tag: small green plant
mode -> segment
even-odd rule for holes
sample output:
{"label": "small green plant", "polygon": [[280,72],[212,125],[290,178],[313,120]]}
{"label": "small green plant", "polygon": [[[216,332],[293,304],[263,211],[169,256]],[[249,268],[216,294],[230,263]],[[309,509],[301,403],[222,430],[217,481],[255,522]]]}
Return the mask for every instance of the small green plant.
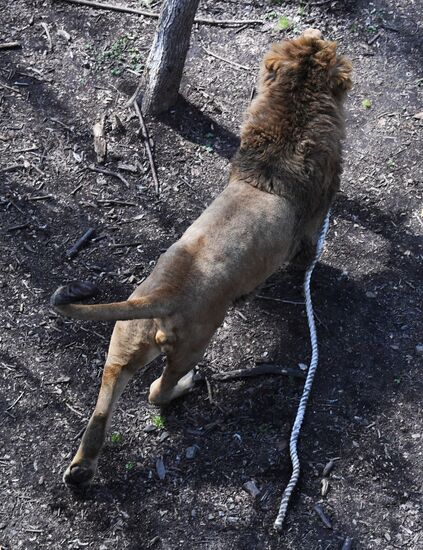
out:
{"label": "small green plant", "polygon": [[366,98],[362,100],[362,107],[365,109],[370,109],[372,106],[372,101],[370,99]]}
{"label": "small green plant", "polygon": [[117,445],[121,443],[123,438],[122,439],[122,435],[118,432],[113,432],[110,437],[112,443]]}
{"label": "small green plant", "polygon": [[395,163],[394,159],[390,158],[387,160],[387,164],[389,168],[393,168],[396,167],[396,163]]}
{"label": "small green plant", "polygon": [[135,467],[135,463],[131,461],[128,461],[125,466],[126,470],[130,471],[131,470]]}
{"label": "small green plant", "polygon": [[292,26],[292,25],[289,19],[285,16],[281,16],[278,20],[277,25],[278,29],[283,30],[287,30],[291,28]]}
{"label": "small green plant", "polygon": [[121,75],[126,67],[138,73],[143,67],[141,60],[141,53],[134,47],[133,43],[134,37],[127,34],[125,34],[113,42],[103,53],[99,55],[96,62],[97,66],[107,66],[113,76],[117,77]]}
{"label": "small green plant", "polygon": [[266,13],[264,17],[265,20],[273,20],[277,18],[277,13],[275,11],[271,11],[267,13]]}
{"label": "small green plant", "polygon": [[157,415],[152,418],[152,422],[154,426],[158,429],[164,429],[165,427],[165,419],[161,415]]}
{"label": "small green plant", "polygon": [[305,16],[305,7],[302,5],[300,5],[297,12],[300,17],[301,17]]}

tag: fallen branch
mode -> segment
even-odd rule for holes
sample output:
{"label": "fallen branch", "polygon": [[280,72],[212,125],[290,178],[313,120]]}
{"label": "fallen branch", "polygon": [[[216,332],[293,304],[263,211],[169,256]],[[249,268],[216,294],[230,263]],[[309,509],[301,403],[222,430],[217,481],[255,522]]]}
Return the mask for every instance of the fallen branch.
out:
{"label": "fallen branch", "polygon": [[138,117],[139,118],[140,126],[150,166],[154,183],[155,191],[156,195],[160,197],[160,186],[151,149],[150,144],[148,132],[142,113],[138,104],[136,100],[133,102],[133,106]]}
{"label": "fallen branch", "polygon": [[0,50],[21,49],[20,48],[22,47],[20,43],[18,42],[7,42],[9,43],[4,43],[0,44]]}
{"label": "fallen branch", "polygon": [[89,165],[88,168],[92,171],[103,174],[113,176],[117,178],[124,183],[125,186],[129,188],[130,186],[128,182],[122,175],[117,172],[112,171],[104,168],[100,168],[93,165]]}
{"label": "fallen branch", "polygon": [[[91,7],[94,8],[120,12],[134,14],[157,19],[159,18],[159,13],[120,5],[114,5],[105,3],[101,3],[89,0],[62,0],[62,1],[73,4]],[[194,18],[194,23],[204,24],[214,26],[231,26],[229,27],[248,25],[262,25],[263,21],[255,19],[253,20],[238,20],[234,19],[226,20],[219,20],[203,18]]]}
{"label": "fallen branch", "polygon": [[232,61],[226,58],[222,57],[207,49],[202,45],[201,44],[202,49],[209,55],[226,63],[231,65],[240,70],[252,71],[253,70],[249,67],[245,66]]}
{"label": "fallen branch", "polygon": [[303,379],[305,378],[305,374],[297,369],[293,368],[286,368],[276,364],[270,363],[263,363],[255,367],[248,369],[243,369],[235,370],[223,373],[219,373],[212,375],[212,379],[220,381],[227,381],[255,377],[263,375],[285,375]]}
{"label": "fallen branch", "polygon": [[90,240],[91,240],[95,233],[95,231],[93,228],[89,228],[75,243],[74,245],[70,247],[66,253],[66,256],[70,259],[74,258],[78,253],[83,246]]}

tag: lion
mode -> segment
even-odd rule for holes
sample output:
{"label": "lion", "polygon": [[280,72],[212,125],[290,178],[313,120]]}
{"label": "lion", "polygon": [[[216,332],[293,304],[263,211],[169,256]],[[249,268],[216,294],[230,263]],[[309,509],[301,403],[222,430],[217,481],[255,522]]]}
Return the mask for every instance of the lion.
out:
{"label": "lion", "polygon": [[193,368],[201,359],[210,340],[233,302],[251,293],[279,268],[293,262],[306,251],[314,250],[320,227],[339,187],[342,168],[342,140],[344,136],[344,99],[351,86],[351,63],[344,57],[337,55],[336,43],[323,40],[320,31],[309,29],[298,38],[273,45],[264,57],[260,70],[257,94],[247,110],[241,131],[240,146],[232,162],[228,186],[173,245],[161,256],[149,277],[141,283],[126,301],[106,304],[84,304],[76,303],[95,294],[96,288],[91,282],[77,282],[58,288],[51,298],[51,305],[63,315],[77,319],[115,321],[97,402],[76,454],[64,474],[64,482],[75,489],[89,483],[95,474],[100,453],[116,402],[135,373],[162,353],[166,355],[166,365],[161,376],[150,385],[149,402],[156,405],[163,405],[188,392],[193,384]]}

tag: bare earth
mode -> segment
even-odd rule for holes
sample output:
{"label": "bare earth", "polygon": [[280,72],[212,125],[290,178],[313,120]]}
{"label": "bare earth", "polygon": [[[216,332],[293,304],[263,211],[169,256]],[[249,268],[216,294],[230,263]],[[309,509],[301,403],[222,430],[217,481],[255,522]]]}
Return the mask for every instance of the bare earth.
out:
{"label": "bare earth", "polygon": [[[265,24],[234,29],[195,25],[179,105],[159,121],[148,120],[162,191],[157,200],[136,117],[123,106],[135,87],[154,35],[155,20],[45,0],[1,1],[0,43],[19,39],[23,50],[0,52],[0,251],[1,255],[0,412],[0,545],[2,549],[254,549],[337,550],[349,536],[355,549],[423,549],[422,512],[422,343],[422,114],[422,36],[423,4],[414,0],[338,1],[300,7],[300,2],[226,1],[201,2],[199,15],[217,18],[260,19]],[[162,360],[156,362],[128,388],[120,402],[93,487],[75,496],[60,481],[95,402],[111,325],[71,321],[60,318],[49,309],[48,296],[62,282],[78,279],[96,280],[102,290],[101,300],[124,299],[149,272],[163,249],[167,248],[225,185],[243,111],[248,104],[259,61],[270,42],[296,35],[310,25],[319,28],[353,60],[355,86],[349,98],[343,189],[335,205],[326,250],[314,276],[313,289],[321,351],[320,364],[300,443],[302,474],[281,538],[271,530],[282,492],[291,472],[287,444],[303,381],[278,375],[233,382],[218,382],[211,377],[217,372],[254,366],[256,359],[268,359],[292,368],[309,360],[310,351],[304,309],[302,303],[301,276],[282,272],[273,277],[257,298],[231,311],[210,346],[200,368],[210,382],[211,394],[203,380],[189,396],[160,412],[145,402],[149,383],[160,374]],[[122,174],[128,183],[87,169],[94,161],[91,127],[103,112],[108,114],[108,169]],[[91,226],[98,236],[72,260],[66,259],[66,250]],[[326,497],[321,496],[322,468],[332,458],[336,458]],[[326,528],[313,509],[318,502],[331,520],[333,529]],[[248,69],[236,67],[205,54],[201,46]],[[261,492],[255,499],[242,486],[252,480]],[[125,131],[111,129],[113,112],[120,116]],[[125,0],[126,6],[145,7],[142,2]],[[159,413],[162,418],[151,431],[147,428]],[[135,173],[118,167],[121,163],[134,167]]]}

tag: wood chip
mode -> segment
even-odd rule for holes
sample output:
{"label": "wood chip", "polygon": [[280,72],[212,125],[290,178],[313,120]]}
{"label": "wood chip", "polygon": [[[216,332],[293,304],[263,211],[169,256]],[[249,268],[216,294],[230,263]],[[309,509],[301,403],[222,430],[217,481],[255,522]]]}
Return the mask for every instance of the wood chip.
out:
{"label": "wood chip", "polygon": [[349,537],[347,537],[344,542],[341,550],[351,550],[352,548],[353,539]]}
{"label": "wood chip", "polygon": [[255,498],[260,494],[260,490],[258,488],[256,484],[253,480],[252,480],[243,484],[243,489],[249,493],[253,498]]}
{"label": "wood chip", "polygon": [[93,127],[94,143],[94,149],[96,153],[97,159],[97,163],[104,164],[106,159],[107,149],[107,144],[105,134],[105,115],[103,114],[98,122],[95,123]]}
{"label": "wood chip", "polygon": [[328,516],[327,516],[323,510],[322,506],[319,504],[315,504],[317,505],[313,508],[323,523],[328,529],[332,529],[332,525],[331,521]]}
{"label": "wood chip", "polygon": [[332,471],[334,467],[335,463],[333,460],[330,460],[325,466],[322,473],[322,476],[325,477],[329,476],[329,475]]}
{"label": "wood chip", "polygon": [[326,496],[329,490],[329,481],[327,478],[323,478],[321,481],[321,494],[324,498]]}
{"label": "wood chip", "polygon": [[85,245],[91,240],[95,233],[95,231],[93,228],[89,228],[67,251],[66,256],[70,259],[74,258],[82,248]]}
{"label": "wood chip", "polygon": [[8,42],[6,43],[1,43],[0,46],[0,50],[21,49],[21,44],[18,42]]}
{"label": "wood chip", "polygon": [[166,469],[163,461],[162,458],[158,458],[156,461],[156,471],[158,476],[160,480],[164,480],[166,475]]}

